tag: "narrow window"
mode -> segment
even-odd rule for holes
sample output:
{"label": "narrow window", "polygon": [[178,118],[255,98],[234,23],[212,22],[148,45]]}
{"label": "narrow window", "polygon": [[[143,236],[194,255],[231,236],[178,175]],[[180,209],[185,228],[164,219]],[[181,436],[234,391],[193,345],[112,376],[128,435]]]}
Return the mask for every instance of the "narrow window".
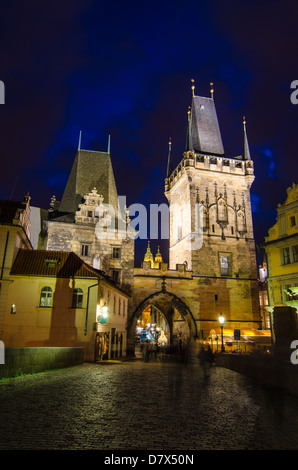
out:
{"label": "narrow window", "polygon": [[82,308],[83,306],[83,292],[81,288],[78,288],[74,289],[72,297],[72,308]]}
{"label": "narrow window", "polygon": [[81,248],[81,255],[84,256],[88,256],[89,246],[84,244],[83,244]]}
{"label": "narrow window", "polygon": [[288,247],[282,249],[282,256],[283,264],[285,265],[290,263],[291,262],[290,259],[290,248]]}
{"label": "narrow window", "polygon": [[120,271],[118,270],[113,270],[112,273],[112,278],[116,283],[120,282]]}
{"label": "narrow window", "polygon": [[52,290],[50,287],[46,286],[44,287],[43,287],[41,291],[40,302],[40,306],[43,307],[51,307],[52,305]]}
{"label": "narrow window", "polygon": [[296,245],[292,247],[293,262],[297,262],[298,260],[298,245]]}
{"label": "narrow window", "polygon": [[228,257],[226,256],[221,256],[221,274],[224,275],[228,275],[229,273],[229,266]]}
{"label": "narrow window", "polygon": [[121,251],[120,247],[113,247],[113,252],[112,254],[113,258],[118,259],[121,257]]}

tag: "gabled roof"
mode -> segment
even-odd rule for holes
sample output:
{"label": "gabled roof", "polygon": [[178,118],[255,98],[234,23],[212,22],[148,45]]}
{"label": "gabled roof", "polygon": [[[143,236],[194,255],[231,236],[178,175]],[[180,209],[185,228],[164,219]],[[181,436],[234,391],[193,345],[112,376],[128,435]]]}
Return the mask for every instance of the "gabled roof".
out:
{"label": "gabled roof", "polygon": [[67,278],[77,277],[84,278],[94,278],[103,277],[103,273],[89,266],[74,253],[72,252],[53,251],[41,250],[30,250],[20,249],[11,269],[11,275],[49,276]]}

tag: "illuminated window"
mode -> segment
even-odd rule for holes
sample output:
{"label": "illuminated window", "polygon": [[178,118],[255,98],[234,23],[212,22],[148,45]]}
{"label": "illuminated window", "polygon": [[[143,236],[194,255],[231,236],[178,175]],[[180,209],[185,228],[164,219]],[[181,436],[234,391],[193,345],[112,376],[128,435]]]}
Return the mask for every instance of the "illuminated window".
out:
{"label": "illuminated window", "polygon": [[72,297],[72,308],[82,308],[83,306],[83,292],[81,288],[78,288],[74,289]]}
{"label": "illuminated window", "polygon": [[228,256],[221,256],[220,260],[221,266],[221,275],[228,275],[229,273],[229,263]]}
{"label": "illuminated window", "polygon": [[52,305],[52,290],[50,287],[46,286],[44,287],[43,287],[41,291],[40,302],[40,306],[43,307],[51,307]]}

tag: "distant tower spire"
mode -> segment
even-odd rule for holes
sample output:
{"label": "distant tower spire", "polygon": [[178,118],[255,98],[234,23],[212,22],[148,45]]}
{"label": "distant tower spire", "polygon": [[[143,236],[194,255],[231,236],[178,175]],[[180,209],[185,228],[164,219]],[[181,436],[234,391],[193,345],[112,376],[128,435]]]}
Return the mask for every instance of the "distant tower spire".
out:
{"label": "distant tower spire", "polygon": [[213,100],[214,98],[214,94],[213,83],[212,82],[210,83],[211,89],[210,88],[211,97]]}
{"label": "distant tower spire", "polygon": [[109,134],[108,141],[108,148],[107,153],[110,154],[110,136]]}
{"label": "distant tower spire", "polygon": [[192,108],[188,107],[188,124],[187,131],[186,146],[185,150],[186,152],[191,151],[192,153],[193,149],[192,141],[191,124],[191,109]]}
{"label": "distant tower spire", "polygon": [[246,121],[245,116],[243,116],[243,120],[244,134],[244,160],[251,160],[250,153],[250,151],[247,137],[246,128]]}
{"label": "distant tower spire", "polygon": [[194,81],[195,83],[194,79],[191,79],[191,81],[193,84],[191,88],[192,90],[192,95],[194,98],[195,95],[194,94],[195,88]]}
{"label": "distant tower spire", "polygon": [[171,137],[169,140],[169,151],[168,156],[167,173],[167,178],[169,178],[173,170],[172,164],[171,147]]}
{"label": "distant tower spire", "polygon": [[81,150],[81,135],[82,131],[80,129],[79,138],[78,147],[78,151]]}

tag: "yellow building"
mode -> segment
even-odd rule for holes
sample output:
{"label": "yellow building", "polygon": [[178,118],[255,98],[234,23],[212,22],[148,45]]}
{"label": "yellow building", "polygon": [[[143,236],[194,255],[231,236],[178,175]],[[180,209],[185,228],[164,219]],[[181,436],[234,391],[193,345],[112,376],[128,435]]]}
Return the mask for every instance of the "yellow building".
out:
{"label": "yellow building", "polygon": [[30,240],[30,197],[26,196],[24,202],[0,201],[0,257],[1,261],[0,278],[0,338],[6,348],[39,347],[77,347],[84,348],[84,360],[89,361],[114,358],[126,355],[126,331],[129,295],[114,281],[103,272],[90,266],[77,255],[70,251],[33,250]]}
{"label": "yellow building", "polygon": [[10,286],[8,291],[6,311],[3,328],[3,341],[6,347],[83,347],[85,351],[85,360],[90,361],[113,358],[126,355],[126,330],[128,295],[101,272],[87,265],[75,253],[40,250],[30,250],[20,249],[10,271]]}
{"label": "yellow building", "polygon": [[267,281],[269,305],[271,307],[284,305],[293,300],[293,292],[298,285],[298,185],[294,183],[287,190],[287,199],[283,204],[279,204],[277,208],[277,216],[276,223],[268,230],[268,235],[265,239],[265,243],[262,244],[266,253],[268,274]]}
{"label": "yellow building", "polygon": [[6,310],[8,291],[11,284],[10,271],[12,265],[16,257],[19,248],[32,249],[32,246],[30,240],[30,199],[29,195],[25,195],[24,201],[6,201],[4,200],[0,202],[0,340],[2,340],[3,332],[3,324]]}

